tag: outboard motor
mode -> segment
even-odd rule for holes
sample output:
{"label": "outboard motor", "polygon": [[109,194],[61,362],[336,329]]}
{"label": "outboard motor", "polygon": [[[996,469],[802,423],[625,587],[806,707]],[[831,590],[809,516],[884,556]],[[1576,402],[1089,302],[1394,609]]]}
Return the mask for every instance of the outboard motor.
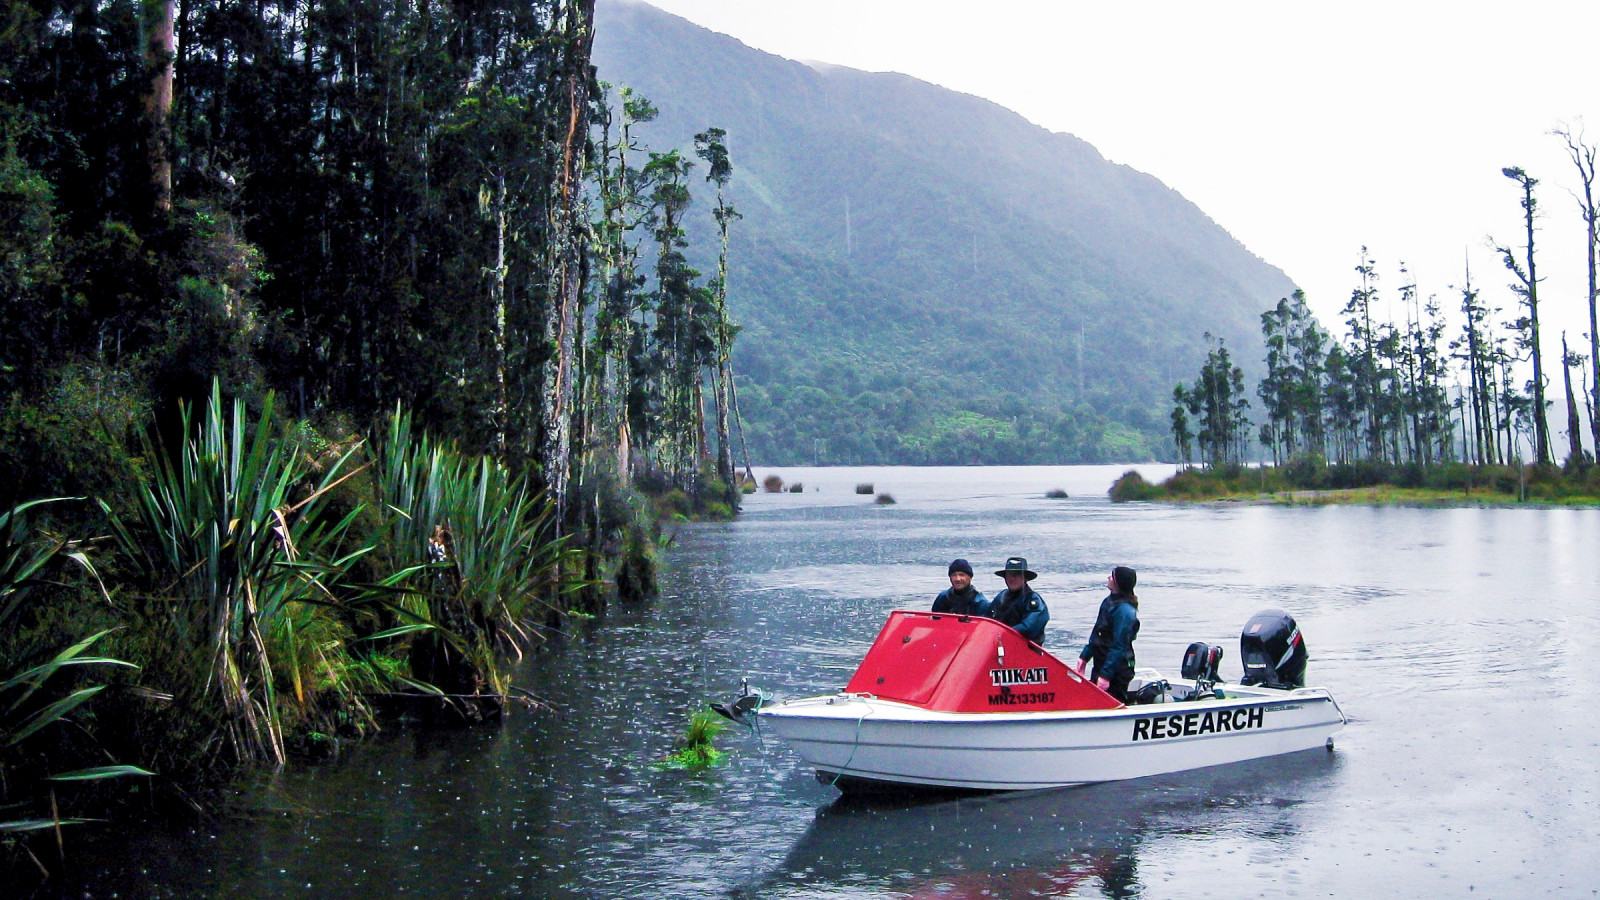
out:
{"label": "outboard motor", "polygon": [[1241,660],[1244,670],[1243,685],[1257,685],[1282,689],[1303,687],[1308,654],[1304,639],[1294,619],[1283,610],[1269,609],[1258,613],[1247,622],[1240,639]]}
{"label": "outboard motor", "polygon": [[1215,682],[1219,680],[1217,673],[1218,667],[1223,656],[1223,648],[1196,641],[1188,647],[1183,658],[1181,669],[1182,677],[1198,681]]}

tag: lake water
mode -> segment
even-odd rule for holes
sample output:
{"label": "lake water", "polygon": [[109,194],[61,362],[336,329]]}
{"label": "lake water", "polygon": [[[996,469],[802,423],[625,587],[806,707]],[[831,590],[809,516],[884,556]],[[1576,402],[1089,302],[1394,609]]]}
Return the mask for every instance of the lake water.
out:
{"label": "lake water", "polygon": [[[57,888],[73,896],[880,897],[1595,896],[1600,880],[1600,743],[1586,683],[1600,652],[1600,510],[1442,509],[1109,504],[1104,490],[1123,467],[770,469],[806,492],[751,495],[738,522],[677,527],[657,602],[614,609],[603,624],[526,664],[520,680],[558,710],[512,716],[502,726],[459,731],[397,729],[363,745],[340,764],[282,773],[242,804],[247,813],[192,831],[69,850],[73,871]],[[892,608],[926,608],[955,556],[970,558],[987,593],[1003,586],[991,573],[1010,555],[1026,555],[1052,614],[1045,645],[1070,658],[1091,624],[1110,567],[1124,563],[1140,570],[1139,664],[1175,672],[1190,641],[1223,645],[1225,679],[1238,679],[1238,631],[1255,611],[1280,606],[1297,617],[1311,652],[1309,682],[1330,687],[1351,719],[1334,750],[1085,788],[925,802],[842,803],[774,737],[731,727],[719,740],[727,761],[700,774],[660,767],[693,707],[735,695],[741,678],[786,697],[839,690]],[[861,481],[896,497],[892,506],[853,493]]]}

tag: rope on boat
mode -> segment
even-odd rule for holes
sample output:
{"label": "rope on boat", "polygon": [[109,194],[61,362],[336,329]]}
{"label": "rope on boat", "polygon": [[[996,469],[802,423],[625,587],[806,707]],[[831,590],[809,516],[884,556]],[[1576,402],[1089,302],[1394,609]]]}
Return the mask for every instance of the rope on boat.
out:
{"label": "rope on boat", "polygon": [[[839,780],[850,765],[858,748],[863,721],[874,709],[868,703],[865,710],[857,720],[851,752],[845,763],[835,775],[829,786],[836,786]],[[851,699],[862,699],[872,696],[869,694],[860,694]]]}

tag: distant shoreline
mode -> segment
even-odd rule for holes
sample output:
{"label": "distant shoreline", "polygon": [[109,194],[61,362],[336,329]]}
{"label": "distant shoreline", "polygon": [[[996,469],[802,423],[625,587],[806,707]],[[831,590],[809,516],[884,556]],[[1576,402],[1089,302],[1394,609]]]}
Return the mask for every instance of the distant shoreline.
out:
{"label": "distant shoreline", "polygon": [[1575,497],[1557,501],[1531,499],[1520,502],[1515,495],[1483,489],[1469,493],[1463,491],[1404,488],[1390,485],[1363,488],[1327,489],[1307,489],[1261,493],[1241,493],[1200,500],[1178,497],[1159,498],[1160,502],[1295,506],[1363,505],[1462,508],[1600,508],[1600,497]]}
{"label": "distant shoreline", "polygon": [[1108,494],[1114,502],[1142,501],[1293,506],[1366,505],[1375,506],[1547,508],[1600,508],[1600,469],[1589,467],[1568,471],[1556,467],[1470,466],[1452,463],[1428,467],[1377,465],[1198,468],[1184,470],[1155,485],[1131,469],[1113,484]]}

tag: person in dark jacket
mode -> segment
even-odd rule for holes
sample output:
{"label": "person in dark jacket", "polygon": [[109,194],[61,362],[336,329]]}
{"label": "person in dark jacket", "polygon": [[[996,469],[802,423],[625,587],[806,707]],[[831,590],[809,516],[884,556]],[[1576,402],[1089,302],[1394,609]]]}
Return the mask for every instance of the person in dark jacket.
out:
{"label": "person in dark jacket", "polygon": [[973,570],[966,559],[958,558],[951,562],[947,570],[951,587],[938,595],[932,606],[932,612],[971,616],[989,616],[990,602],[983,593],[972,586]]}
{"label": "person in dark jacket", "polygon": [[1027,584],[1038,576],[1030,570],[1024,557],[1010,557],[1003,568],[994,573],[1005,579],[1007,587],[991,601],[988,616],[1012,628],[1029,640],[1042,646],[1045,626],[1049,618],[1048,608],[1038,593],[1032,590]]}
{"label": "person in dark jacket", "polygon": [[1078,673],[1083,674],[1088,661],[1093,660],[1092,677],[1096,685],[1120,702],[1126,703],[1126,689],[1134,674],[1135,660],[1133,642],[1140,629],[1137,615],[1138,599],[1134,592],[1137,576],[1135,570],[1124,566],[1116,566],[1106,582],[1111,593],[1102,602],[1089,640],[1081,652],[1076,667]]}

